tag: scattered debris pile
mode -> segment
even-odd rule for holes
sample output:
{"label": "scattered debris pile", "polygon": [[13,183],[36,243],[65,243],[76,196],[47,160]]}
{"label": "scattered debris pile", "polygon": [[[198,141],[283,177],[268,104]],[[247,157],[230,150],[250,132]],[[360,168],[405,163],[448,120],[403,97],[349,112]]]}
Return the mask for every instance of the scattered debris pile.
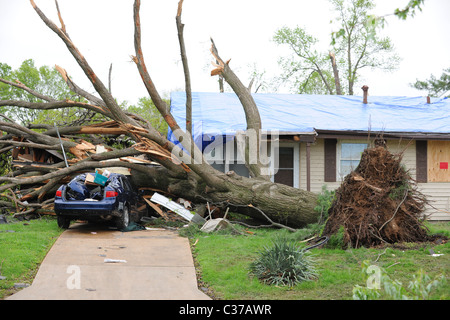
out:
{"label": "scattered debris pile", "polygon": [[423,224],[424,218],[423,211],[427,200],[417,189],[417,184],[401,164],[402,153],[394,155],[383,146],[377,146],[365,150],[362,155],[360,163],[356,169],[346,176],[340,188],[336,190],[336,197],[329,211],[329,217],[323,232],[324,235],[332,235],[338,233],[340,228],[344,227],[344,244],[349,247],[370,247],[385,243],[410,242],[420,242],[429,240],[427,234],[427,229]]}

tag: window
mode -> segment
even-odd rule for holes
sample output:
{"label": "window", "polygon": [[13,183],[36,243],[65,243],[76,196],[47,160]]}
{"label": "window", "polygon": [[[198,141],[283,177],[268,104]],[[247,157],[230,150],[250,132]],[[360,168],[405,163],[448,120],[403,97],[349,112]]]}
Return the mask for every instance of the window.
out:
{"label": "window", "polygon": [[294,186],[294,148],[286,147],[280,147],[279,149],[278,168],[277,172],[274,178],[274,182],[279,183],[285,184],[290,186]]}
{"label": "window", "polygon": [[271,171],[275,174],[272,174],[271,181],[299,188],[299,143],[290,143],[282,142],[277,146],[270,149],[270,155],[271,161],[270,160]]}
{"label": "window", "polygon": [[343,180],[346,175],[347,175],[357,167],[360,161],[362,153],[367,147],[367,143],[351,143],[341,142],[339,150],[340,153],[338,173],[338,179]]}
{"label": "window", "polygon": [[237,175],[248,177],[250,176],[249,172],[245,164],[244,155],[239,152],[236,143],[235,139],[227,141],[224,144],[222,139],[218,139],[218,141],[212,143],[205,148],[204,153],[205,158],[215,169],[225,173],[230,171],[234,171]]}

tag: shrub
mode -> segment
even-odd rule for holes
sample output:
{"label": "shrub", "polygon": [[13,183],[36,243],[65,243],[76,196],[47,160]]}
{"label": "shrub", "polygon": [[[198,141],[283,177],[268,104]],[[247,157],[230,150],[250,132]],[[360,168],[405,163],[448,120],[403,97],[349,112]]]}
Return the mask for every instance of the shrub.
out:
{"label": "shrub", "polygon": [[327,186],[323,184],[322,188],[322,192],[318,195],[317,202],[317,206],[313,209],[320,214],[319,220],[319,224],[322,224],[327,220],[328,216],[328,212],[336,196],[335,194],[335,190],[327,190]]}
{"label": "shrub", "polygon": [[316,278],[316,274],[314,266],[314,261],[308,252],[301,249],[294,241],[283,238],[274,239],[272,247],[266,247],[259,253],[259,257],[249,266],[250,273],[257,277],[261,281],[266,284],[273,285],[283,285],[292,287],[298,283]]}
{"label": "shrub", "polygon": [[381,290],[384,289],[385,294],[390,298],[396,300],[428,300],[432,291],[433,290],[446,284],[446,279],[444,275],[437,276],[433,279],[429,276],[421,269],[413,275],[413,280],[409,282],[409,286],[405,287],[397,280],[393,280],[387,275],[386,271],[376,266],[371,270],[376,272],[369,273],[370,267],[374,267],[367,260],[362,263],[362,270],[363,274],[368,275],[367,282],[370,282],[370,278],[376,279],[378,286],[369,286],[363,287],[356,284],[353,288],[353,300],[376,300],[381,298]]}

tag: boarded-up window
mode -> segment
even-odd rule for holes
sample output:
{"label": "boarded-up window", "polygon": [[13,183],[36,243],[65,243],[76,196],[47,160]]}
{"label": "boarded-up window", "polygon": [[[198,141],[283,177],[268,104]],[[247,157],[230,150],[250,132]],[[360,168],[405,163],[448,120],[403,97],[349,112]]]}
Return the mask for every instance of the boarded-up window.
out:
{"label": "boarded-up window", "polygon": [[427,163],[428,167],[428,182],[450,182],[450,171],[449,167],[450,159],[450,141],[428,141],[428,145],[427,149],[428,159]]}

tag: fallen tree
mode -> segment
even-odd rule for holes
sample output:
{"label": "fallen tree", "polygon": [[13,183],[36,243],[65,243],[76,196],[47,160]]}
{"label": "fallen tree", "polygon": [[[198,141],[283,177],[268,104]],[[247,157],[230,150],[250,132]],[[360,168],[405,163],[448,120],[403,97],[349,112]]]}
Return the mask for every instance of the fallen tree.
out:
{"label": "fallen tree", "polygon": [[[18,147],[32,147],[40,149],[55,150],[63,149],[69,158],[66,166],[64,162],[46,166],[24,165],[6,176],[0,177],[0,192],[7,192],[20,185],[23,197],[15,204],[24,205],[24,200],[29,201],[36,199],[42,204],[48,205],[55,189],[59,184],[79,173],[96,168],[118,166],[130,169],[134,183],[139,187],[150,187],[194,201],[235,204],[236,210],[261,219],[260,209],[272,220],[294,227],[300,227],[317,221],[317,214],[314,210],[317,195],[303,190],[271,182],[264,170],[264,165],[257,155],[258,163],[247,163],[252,178],[239,176],[233,172],[223,173],[213,168],[204,158],[201,151],[193,142],[190,133],[190,82],[181,19],[183,0],[179,1],[176,19],[182,60],[185,73],[187,104],[187,134],[175,120],[152,80],[145,63],[141,45],[140,1],[136,0],[133,6],[135,55],[133,59],[143,82],[152,100],[159,112],[173,132],[181,132],[187,138],[180,141],[183,148],[191,152],[184,152],[183,157],[179,157],[181,150],[138,115],[124,112],[68,35],[57,1],[56,6],[61,27],[52,22],[39,8],[34,1],[30,0],[31,5],[42,20],[64,43],[93,86],[99,97],[90,94],[76,85],[65,70],[58,65],[57,69],[72,91],[83,98],[85,102],[67,100],[59,101],[30,90],[23,83],[18,86],[39,98],[42,102],[29,102],[13,100],[0,101],[0,106],[9,106],[43,110],[76,107],[100,114],[109,121],[88,126],[66,127],[57,129],[48,127],[43,133],[23,126],[5,117],[5,121],[0,122],[0,130],[7,132],[0,140],[3,152]],[[230,68],[229,63],[222,60],[212,39],[211,52],[216,62],[212,75],[220,75],[228,82],[240,100],[246,116],[247,129],[256,132],[258,147],[261,141],[261,121],[257,107],[249,91]],[[135,142],[131,147],[115,150],[108,147],[107,152],[96,153],[96,144],[87,141],[89,135],[125,134]],[[143,154],[151,161],[157,162],[160,166],[147,166],[127,161],[127,157]],[[250,149],[247,144],[245,152],[248,160]],[[12,138],[21,137],[20,142]],[[40,183],[39,187],[33,186]],[[70,135],[70,139],[64,138]]]}

